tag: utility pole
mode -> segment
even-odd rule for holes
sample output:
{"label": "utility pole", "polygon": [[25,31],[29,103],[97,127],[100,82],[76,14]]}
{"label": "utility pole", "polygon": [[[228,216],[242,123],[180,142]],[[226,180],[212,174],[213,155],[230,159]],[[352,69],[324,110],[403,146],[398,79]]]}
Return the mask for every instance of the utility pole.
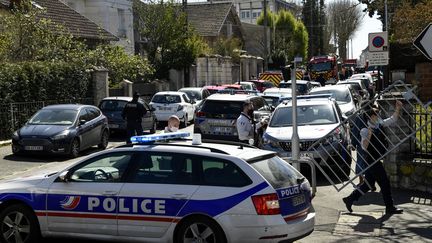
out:
{"label": "utility pole", "polygon": [[267,19],[267,0],[265,0],[263,1],[264,19],[264,38],[263,36],[264,44],[264,71],[267,71],[268,69],[268,51],[267,34],[267,24],[268,26]]}
{"label": "utility pole", "polygon": [[[189,87],[190,85],[190,74],[189,76],[190,67],[184,67],[183,70],[183,74],[184,82],[183,82],[185,87]],[[187,4],[187,0],[182,0],[182,10],[185,15],[185,27],[184,25],[185,31],[187,31],[188,25],[187,10],[186,12]]]}

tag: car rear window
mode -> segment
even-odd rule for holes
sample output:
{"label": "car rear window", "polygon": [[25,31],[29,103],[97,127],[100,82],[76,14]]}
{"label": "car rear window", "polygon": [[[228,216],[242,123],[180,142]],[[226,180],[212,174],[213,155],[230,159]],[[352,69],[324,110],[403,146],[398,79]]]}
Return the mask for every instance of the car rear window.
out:
{"label": "car rear window", "polygon": [[343,104],[351,102],[351,97],[348,89],[344,90],[330,89],[332,90],[328,90],[312,91],[310,93],[311,95],[320,94],[331,94],[332,96],[332,98],[336,99],[337,103],[339,104]]}
{"label": "car rear window", "polygon": [[242,106],[243,102],[229,101],[224,101],[206,100],[201,109],[202,112],[212,113],[223,114],[240,114],[242,110]]}
{"label": "car rear window", "polygon": [[273,188],[277,189],[295,185],[299,184],[296,180],[304,177],[297,171],[288,163],[284,160],[277,156],[275,156],[270,158],[251,163],[251,166],[257,170],[273,187]]}
{"label": "car rear window", "polygon": [[152,102],[155,103],[163,103],[167,104],[174,103],[181,103],[181,97],[178,95],[156,95],[152,98]]}
{"label": "car rear window", "polygon": [[103,111],[122,111],[125,106],[127,103],[127,101],[115,100],[103,100],[100,105],[100,109]]}
{"label": "car rear window", "polygon": [[[297,106],[297,119],[298,125],[315,125],[332,124],[337,122],[336,117],[334,111],[330,105],[313,105],[309,106],[305,105],[306,106]],[[275,110],[270,123],[270,127],[281,127],[292,126],[292,107],[283,107]]]}

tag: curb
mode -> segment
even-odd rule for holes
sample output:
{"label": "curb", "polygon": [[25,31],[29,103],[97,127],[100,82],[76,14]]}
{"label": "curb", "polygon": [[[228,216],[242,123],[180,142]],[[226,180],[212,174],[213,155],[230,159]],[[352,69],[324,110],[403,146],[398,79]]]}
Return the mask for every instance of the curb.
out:
{"label": "curb", "polygon": [[3,140],[5,141],[0,141],[0,147],[7,146],[11,144],[12,142],[12,140]]}

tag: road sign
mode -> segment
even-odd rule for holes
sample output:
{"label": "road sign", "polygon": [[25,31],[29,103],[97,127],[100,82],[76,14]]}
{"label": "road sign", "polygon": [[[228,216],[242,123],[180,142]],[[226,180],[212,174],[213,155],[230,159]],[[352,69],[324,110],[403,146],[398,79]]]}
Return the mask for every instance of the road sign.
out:
{"label": "road sign", "polygon": [[387,32],[379,32],[377,33],[369,33],[369,51],[372,52],[378,52],[387,51],[388,49],[388,37]]}
{"label": "road sign", "polygon": [[415,47],[419,49],[428,59],[432,60],[432,23],[429,23],[429,24],[420,34],[413,43]]}
{"label": "road sign", "polygon": [[388,60],[389,58],[388,51],[384,51],[380,52],[369,52],[368,58],[369,62],[369,66],[383,66],[388,65]]}

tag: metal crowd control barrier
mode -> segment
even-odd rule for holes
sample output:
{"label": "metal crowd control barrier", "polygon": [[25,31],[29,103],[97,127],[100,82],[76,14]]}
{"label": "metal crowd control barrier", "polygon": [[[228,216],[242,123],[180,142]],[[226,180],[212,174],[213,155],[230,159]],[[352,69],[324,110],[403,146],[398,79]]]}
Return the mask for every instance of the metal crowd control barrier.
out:
{"label": "metal crowd control barrier", "polygon": [[[430,129],[432,121],[432,113],[430,107],[432,103],[423,104],[414,92],[416,88],[406,84],[401,81],[397,81],[366,103],[353,114],[346,119],[343,123],[334,129],[325,136],[312,144],[306,152],[309,156],[313,157],[314,164],[334,187],[338,192],[350,184],[355,186],[354,180],[375,164],[380,163],[383,158],[410,139],[414,140],[418,146],[427,147],[427,141],[432,141]],[[369,125],[358,121],[359,117],[364,117],[367,121],[369,117],[364,111],[373,105],[379,105],[380,109],[378,116],[385,121],[386,127],[380,129],[383,133],[385,137],[385,141],[380,141],[381,146],[385,146],[386,150],[378,155],[380,157],[373,161],[369,161],[360,167],[361,172],[355,173],[355,167],[360,160],[365,160],[370,154],[366,151],[361,152],[361,136],[353,131],[356,129],[368,129]],[[398,120],[390,125],[388,120],[392,115],[395,109],[395,104],[398,99],[403,103]],[[427,111],[429,118],[422,122],[417,119],[416,114],[418,110]],[[423,133],[423,137],[416,137],[417,133],[428,129],[428,132]],[[383,107],[390,107],[388,110],[381,109]],[[358,144],[354,150],[352,144]]]}
{"label": "metal crowd control barrier", "polygon": [[316,170],[314,160],[310,158],[304,157],[303,157],[298,160],[294,160],[290,157],[282,157],[282,159],[283,159],[289,163],[294,164],[307,164],[310,166],[311,170],[311,180],[312,193],[312,197],[314,197],[316,193]]}

